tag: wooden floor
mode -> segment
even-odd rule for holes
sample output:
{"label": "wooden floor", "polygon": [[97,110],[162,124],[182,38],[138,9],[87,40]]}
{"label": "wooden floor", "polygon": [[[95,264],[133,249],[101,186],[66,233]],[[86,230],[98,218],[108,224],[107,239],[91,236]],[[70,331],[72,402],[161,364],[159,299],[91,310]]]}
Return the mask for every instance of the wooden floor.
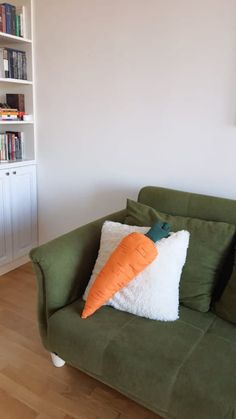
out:
{"label": "wooden floor", "polygon": [[36,318],[36,287],[31,265],[27,264],[5,275],[0,277],[0,419],[71,419],[75,418],[84,419],[158,419],[158,416],[145,409],[104,385],[73,368],[68,366],[57,369],[51,364],[48,353],[42,347],[38,332]]}

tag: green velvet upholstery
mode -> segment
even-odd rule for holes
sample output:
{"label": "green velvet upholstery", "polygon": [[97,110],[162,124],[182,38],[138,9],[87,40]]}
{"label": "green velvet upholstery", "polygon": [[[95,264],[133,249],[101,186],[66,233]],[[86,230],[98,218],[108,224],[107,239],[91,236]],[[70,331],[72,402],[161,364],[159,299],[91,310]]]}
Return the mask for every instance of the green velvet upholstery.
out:
{"label": "green velvet upholstery", "polygon": [[[87,320],[81,320],[80,314],[84,304],[81,299],[82,294],[89,279],[99,246],[101,227],[105,219],[123,222],[125,218],[125,210],[82,227],[32,251],[31,256],[34,264],[38,286],[38,310],[40,331],[44,346],[50,351],[58,353],[66,362],[84,371],[168,419],[236,419],[236,326],[216,316],[213,312],[203,313],[184,307],[180,308],[180,319],[175,322],[159,322],[138,317],[107,307],[103,307]],[[236,202],[219,198],[207,197],[162,189],[146,187],[139,194],[140,201],[163,212],[179,215],[231,223],[236,225]],[[228,270],[232,269],[232,258],[229,258]]]}
{"label": "green velvet upholstery", "polygon": [[236,324],[236,247],[235,249],[235,253],[234,266],[232,274],[228,283],[227,284],[221,297],[218,301],[215,302],[215,312],[221,317],[226,320],[230,321],[235,324]]}
{"label": "green velvet upholstery", "polygon": [[38,289],[38,316],[40,333],[45,347],[49,349],[47,335],[48,322],[49,316],[59,309],[75,300],[83,294],[91,274],[97,255],[100,242],[101,229],[105,220],[123,222],[126,213],[124,209],[122,211],[109,215],[79,228],[31,251],[30,255],[37,279]]}
{"label": "green velvet upholstery", "polygon": [[171,227],[171,231],[176,232],[182,230],[187,230],[190,234],[190,238],[187,259],[182,272],[179,291],[180,303],[188,307],[204,312],[209,311],[211,303],[212,294],[216,284],[223,280],[227,282],[229,275],[224,268],[228,261],[228,255],[232,250],[234,246],[235,231],[236,229],[235,225],[223,222],[209,221],[191,217],[184,217],[177,215],[166,214],[142,203],[127,199],[127,213],[124,222],[129,225],[144,226],[152,225],[157,222],[167,222]]}
{"label": "green velvet upholstery", "polygon": [[228,199],[220,198],[211,196],[179,191],[163,188],[150,186],[142,188],[139,193],[138,201],[142,203],[150,206],[162,212],[174,215],[180,215],[186,217],[198,218],[211,221],[220,221],[236,225],[236,201]]}
{"label": "green velvet upholstery", "polygon": [[49,340],[51,350],[56,352],[64,359],[69,360],[70,364],[93,376],[163,416],[169,418],[190,419],[233,418],[232,413],[236,414],[236,387],[235,376],[231,372],[236,370],[236,327],[219,319],[212,313],[203,314],[181,306],[179,321],[173,322],[160,322],[138,317],[109,307],[102,307],[96,314],[85,321],[79,318],[85,303],[79,300],[52,315],[49,320]]}

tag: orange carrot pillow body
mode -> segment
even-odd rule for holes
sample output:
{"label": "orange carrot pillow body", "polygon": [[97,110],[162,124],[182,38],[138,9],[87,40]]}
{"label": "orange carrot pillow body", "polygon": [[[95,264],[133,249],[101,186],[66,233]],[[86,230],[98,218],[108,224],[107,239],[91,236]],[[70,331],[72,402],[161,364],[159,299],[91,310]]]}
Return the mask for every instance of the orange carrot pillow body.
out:
{"label": "orange carrot pillow body", "polygon": [[145,234],[135,232],[130,234],[123,239],[111,255],[106,263],[96,278],[89,292],[85,306],[81,317],[84,319],[91,315],[99,308],[109,300],[113,295],[127,284],[141,272],[156,258],[158,253],[155,244],[158,240],[168,236],[170,232],[170,226],[166,223],[158,222]]}

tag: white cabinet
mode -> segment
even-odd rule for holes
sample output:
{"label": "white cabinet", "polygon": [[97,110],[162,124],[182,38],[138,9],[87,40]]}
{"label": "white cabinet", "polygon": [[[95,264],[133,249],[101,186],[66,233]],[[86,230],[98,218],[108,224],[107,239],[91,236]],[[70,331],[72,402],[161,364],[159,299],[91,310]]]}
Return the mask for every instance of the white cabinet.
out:
{"label": "white cabinet", "polygon": [[27,254],[37,240],[37,211],[36,188],[36,175],[34,166],[24,166],[26,167],[16,168],[11,171],[10,180],[10,190],[12,213],[12,227],[13,249],[13,258],[15,259]]}
{"label": "white cabinet", "polygon": [[0,170],[0,253],[0,266],[7,264],[5,263],[13,262],[27,255],[31,248],[37,244],[37,209],[36,186],[36,167],[30,164],[29,166],[17,167],[10,169]]}
{"label": "white cabinet", "polygon": [[10,175],[9,171],[0,170],[0,266],[9,263],[12,259],[12,241],[11,220],[10,194]]}

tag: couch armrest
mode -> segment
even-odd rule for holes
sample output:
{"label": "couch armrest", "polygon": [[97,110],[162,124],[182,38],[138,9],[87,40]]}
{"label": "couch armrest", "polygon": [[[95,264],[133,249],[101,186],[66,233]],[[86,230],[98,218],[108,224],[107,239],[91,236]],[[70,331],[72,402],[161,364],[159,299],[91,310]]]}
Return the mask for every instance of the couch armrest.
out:
{"label": "couch armrest", "polygon": [[100,241],[101,228],[105,220],[123,222],[126,211],[122,211],[112,214],[83,226],[31,251],[30,254],[37,280],[38,292],[38,316],[40,333],[45,347],[47,348],[47,324],[49,316],[59,309],[70,303],[82,295],[87,284],[96,259]]}

